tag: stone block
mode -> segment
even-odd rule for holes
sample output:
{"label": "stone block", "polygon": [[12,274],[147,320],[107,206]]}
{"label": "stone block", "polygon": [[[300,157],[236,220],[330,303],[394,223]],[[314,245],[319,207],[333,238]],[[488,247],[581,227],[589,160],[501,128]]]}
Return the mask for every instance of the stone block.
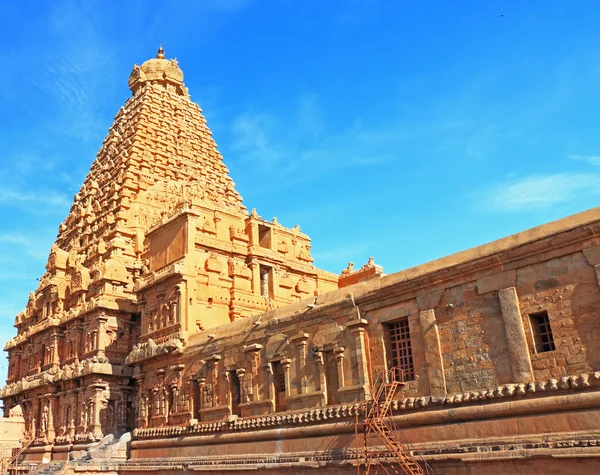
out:
{"label": "stone block", "polygon": [[516,285],[517,279],[517,274],[516,270],[511,270],[481,278],[477,280],[477,290],[480,295],[493,291],[498,291],[502,289]]}
{"label": "stone block", "polygon": [[589,248],[583,250],[583,253],[588,263],[593,266],[600,265],[600,246]]}

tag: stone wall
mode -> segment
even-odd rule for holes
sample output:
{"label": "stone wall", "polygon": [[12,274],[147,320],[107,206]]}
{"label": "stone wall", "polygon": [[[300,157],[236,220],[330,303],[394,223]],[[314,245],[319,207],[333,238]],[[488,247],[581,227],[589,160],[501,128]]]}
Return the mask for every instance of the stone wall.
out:
{"label": "stone wall", "polygon": [[12,449],[20,446],[20,442],[23,438],[25,427],[25,420],[21,417],[12,417],[8,418],[0,418],[0,457],[10,457],[12,453]]}
{"label": "stone wall", "polygon": [[[355,456],[354,422],[357,414],[362,418],[362,402],[370,397],[372,377],[393,364],[389,326],[407,319],[414,375],[407,380],[393,405],[394,419],[419,452],[444,473],[469,473],[470,467],[493,466],[496,474],[503,470],[491,462],[499,451],[508,460],[530,457],[574,457],[581,451],[587,457],[598,457],[600,438],[597,422],[600,397],[600,372],[597,340],[600,322],[594,315],[600,303],[596,256],[600,254],[600,209],[595,209],[509,238],[392,275],[371,279],[246,320],[207,330],[191,337],[182,353],[146,360],[140,367],[142,388],[148,384],[168,400],[174,380],[166,385],[154,376],[176,368],[179,379],[174,386],[188,388],[186,393],[179,392],[181,413],[175,417],[167,412],[137,429],[132,446],[133,460],[180,457],[222,460],[251,454],[256,463],[267,454],[280,453],[280,457],[328,464],[347,463]],[[535,339],[540,312],[546,312],[555,346],[545,351]],[[275,371],[281,366],[284,391],[279,401]],[[441,463],[450,458],[461,466]],[[201,396],[209,385],[210,399]]]}

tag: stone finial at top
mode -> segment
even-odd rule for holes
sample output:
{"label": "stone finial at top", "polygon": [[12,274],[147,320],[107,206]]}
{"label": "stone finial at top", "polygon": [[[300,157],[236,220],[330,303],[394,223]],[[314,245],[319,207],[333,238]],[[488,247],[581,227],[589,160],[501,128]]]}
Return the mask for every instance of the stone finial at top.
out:
{"label": "stone finial at top", "polygon": [[188,96],[187,88],[185,88],[183,81],[184,76],[176,59],[169,60],[165,59],[164,50],[161,43],[158,49],[156,56],[144,62],[141,66],[135,65],[130,75],[128,83],[131,90],[135,93],[143,85],[148,83],[156,85],[162,85],[168,90],[174,91],[177,95]]}

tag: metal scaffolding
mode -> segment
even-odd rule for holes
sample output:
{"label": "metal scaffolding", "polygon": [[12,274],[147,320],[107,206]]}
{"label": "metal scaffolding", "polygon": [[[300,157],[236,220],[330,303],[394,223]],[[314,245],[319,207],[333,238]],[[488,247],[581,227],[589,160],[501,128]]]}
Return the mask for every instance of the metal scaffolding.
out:
{"label": "metal scaffolding", "polygon": [[[372,399],[365,402],[364,422],[360,422],[357,415],[356,422],[357,448],[357,473],[371,474],[376,473],[381,469],[384,473],[391,474],[414,475],[433,475],[432,470],[422,457],[414,455],[414,449],[410,443],[395,424],[392,418],[391,408],[394,397],[399,387],[404,385],[404,372],[399,368],[395,367],[390,370],[382,370],[373,378]],[[362,429],[364,440],[364,446],[362,452],[358,447],[358,435]],[[377,447],[372,444],[374,438],[378,443]],[[361,465],[364,465],[364,472],[361,472]]]}

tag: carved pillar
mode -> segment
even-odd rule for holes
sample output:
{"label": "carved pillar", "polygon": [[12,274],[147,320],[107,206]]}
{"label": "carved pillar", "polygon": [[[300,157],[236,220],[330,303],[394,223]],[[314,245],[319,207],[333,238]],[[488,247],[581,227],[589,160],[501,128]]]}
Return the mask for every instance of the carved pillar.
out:
{"label": "carved pillar", "polygon": [[52,352],[52,360],[51,362],[53,367],[58,367],[60,363],[59,358],[59,348],[58,341],[60,336],[62,336],[62,335],[58,333],[53,333],[52,336],[51,334],[53,347]]}
{"label": "carved pillar", "polygon": [[79,420],[79,424],[77,428],[77,434],[84,434],[87,430],[86,416],[85,397],[84,388],[80,388],[75,391],[77,391],[77,404],[76,408],[78,420]]}
{"label": "carved pillar", "polygon": [[354,339],[354,348],[352,352],[356,362],[358,385],[363,386],[367,400],[370,393],[370,386],[368,370],[366,343],[365,340],[366,326],[368,326],[368,321],[361,318],[347,323],[347,327],[350,331]]}
{"label": "carved pillar", "polygon": [[296,369],[297,367],[296,373],[298,380],[298,394],[302,394],[307,392],[306,358],[306,347],[309,336],[307,333],[303,333],[296,337],[291,339],[291,341],[295,342],[297,346],[298,351],[297,352],[298,356],[296,360]]}
{"label": "carved pillar", "polygon": [[108,319],[105,315],[101,315],[97,317],[98,323],[98,328],[96,336],[96,348],[99,355],[104,356],[105,354],[106,338],[107,340],[106,333],[106,324]]}
{"label": "carved pillar", "polygon": [[419,316],[424,344],[425,358],[427,365],[427,373],[430,389],[431,396],[443,396],[447,393],[442,354],[438,328],[434,309],[428,309],[420,312]]}
{"label": "carved pillar", "polygon": [[174,307],[172,310],[173,313],[172,313],[175,321],[172,323],[176,324],[181,323],[182,319],[181,312],[181,284],[175,286],[175,298],[173,303]]}
{"label": "carved pillar", "polygon": [[75,434],[76,425],[77,407],[77,390],[69,390],[67,395],[68,403],[70,406],[70,414],[66,421],[67,433],[69,437],[73,438]]}
{"label": "carved pillar", "polygon": [[202,377],[201,377],[197,379],[198,383],[199,393],[200,399],[200,409],[204,409],[206,408],[205,397],[205,392],[206,378]]}
{"label": "carved pillar", "polygon": [[518,383],[526,383],[534,380],[534,377],[529,350],[526,339],[522,316],[521,315],[517,293],[515,287],[510,287],[499,291],[499,297],[506,335],[507,341],[507,345],[513,378],[513,382]]}
{"label": "carved pillar", "polygon": [[191,377],[187,382],[188,386],[187,405],[187,410],[190,414],[190,418],[192,419],[195,417],[194,396],[195,387],[194,385],[194,381]]}
{"label": "carved pillar", "polygon": [[291,395],[291,386],[290,373],[291,359],[282,359],[281,362],[282,368],[284,373],[285,385],[285,392],[287,398]]}
{"label": "carved pillar", "polygon": [[152,411],[151,418],[153,418],[160,415],[160,402],[158,392],[158,388],[154,386],[151,390],[152,400]]}
{"label": "carved pillar", "polygon": [[170,407],[168,393],[169,388],[167,386],[163,386],[162,389],[162,407],[163,423],[167,423],[170,411]]}
{"label": "carved pillar", "polygon": [[231,396],[231,385],[230,374],[228,371],[224,371],[223,375],[225,382],[224,388],[225,392],[225,405],[229,406],[231,410],[232,405]]}
{"label": "carved pillar", "polygon": [[247,377],[245,368],[237,368],[236,371],[237,376],[240,383],[240,403],[246,403],[250,401],[250,399],[252,388],[248,386]]}
{"label": "carved pillar", "polygon": [[81,344],[82,346],[82,335],[83,329],[81,325],[77,325],[75,328],[75,332],[74,353],[73,357],[79,358],[79,357],[82,353]]}
{"label": "carved pillar", "polygon": [[46,437],[49,443],[53,443],[55,438],[54,417],[54,405],[56,398],[53,396],[49,396],[47,402],[48,411],[47,426]]}
{"label": "carved pillar", "polygon": [[221,356],[217,354],[213,354],[206,360],[209,364],[209,369],[208,374],[212,388],[213,407],[216,407],[220,405],[222,399],[221,392],[221,386],[222,386],[219,382],[219,361],[221,360]]}
{"label": "carved pillar", "polygon": [[134,378],[136,379],[138,390],[138,410],[137,427],[142,428],[147,427],[147,409],[146,402],[144,396],[144,392],[143,379],[141,374]]}
{"label": "carved pillar", "polygon": [[324,366],[324,359],[322,351],[315,351],[314,356],[318,373],[319,386],[318,390],[322,392],[326,395],[327,393],[327,389],[326,372]]}
{"label": "carved pillar", "polygon": [[177,384],[172,384],[171,387],[171,391],[173,398],[173,403],[171,408],[170,411],[171,414],[175,414],[179,412],[179,392]]}
{"label": "carved pillar", "polygon": [[340,389],[345,387],[344,367],[343,363],[345,347],[335,347],[333,350],[336,359],[338,376],[338,388]]}
{"label": "carved pillar", "polygon": [[69,409],[69,394],[65,392],[57,393],[57,398],[58,402],[57,406],[57,413],[58,419],[56,424],[58,428],[57,430],[58,434],[62,436],[66,436],[67,432],[67,428],[68,418],[66,413]]}
{"label": "carved pillar", "polygon": [[252,273],[251,287],[252,293],[256,295],[260,295],[261,291],[261,282],[260,269],[258,261],[254,258],[252,258],[249,265]]}
{"label": "carved pillar", "polygon": [[262,344],[253,344],[246,347],[245,348],[250,365],[250,370],[251,374],[246,376],[246,378],[251,377],[251,388],[250,388],[252,395],[252,400],[255,401],[259,400],[259,362],[260,352],[262,348]]}
{"label": "carved pillar", "polygon": [[101,385],[93,385],[95,392],[91,403],[92,405],[92,413],[91,430],[95,437],[102,437],[102,430],[100,420],[100,413],[103,407],[103,393],[104,387]]}
{"label": "carved pillar", "polygon": [[276,398],[274,377],[272,364],[269,362],[264,365],[266,378],[267,391],[266,397],[271,403],[271,411],[273,411],[275,407],[275,396]]}

